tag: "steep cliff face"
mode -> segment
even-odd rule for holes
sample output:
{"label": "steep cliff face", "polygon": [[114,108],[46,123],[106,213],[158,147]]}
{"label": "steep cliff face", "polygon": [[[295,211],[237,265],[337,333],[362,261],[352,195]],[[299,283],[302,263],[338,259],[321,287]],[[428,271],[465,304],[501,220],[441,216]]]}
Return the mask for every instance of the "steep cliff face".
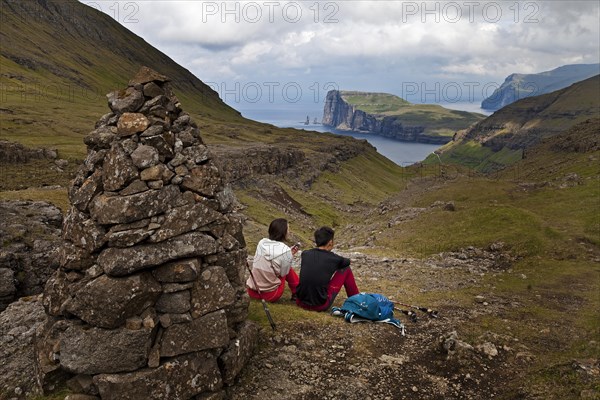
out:
{"label": "steep cliff face", "polygon": [[[403,115],[385,115],[367,112],[348,102],[344,97],[344,92],[336,90],[328,91],[325,103],[322,121],[323,125],[342,130],[373,134],[403,141],[437,144],[445,144],[452,140],[452,135],[439,135],[426,132],[427,128],[426,119],[420,122],[415,121],[414,117],[407,118]],[[467,127],[471,121],[467,120],[462,128]],[[430,106],[437,107],[441,110],[448,111],[438,106]],[[347,92],[355,94],[360,92]],[[407,106],[412,106],[407,101]]]}

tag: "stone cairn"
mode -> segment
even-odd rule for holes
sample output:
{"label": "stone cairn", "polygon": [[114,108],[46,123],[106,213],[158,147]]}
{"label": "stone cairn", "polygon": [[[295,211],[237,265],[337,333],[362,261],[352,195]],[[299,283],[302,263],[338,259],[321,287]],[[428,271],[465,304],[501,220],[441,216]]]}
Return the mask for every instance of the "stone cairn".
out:
{"label": "stone cairn", "polygon": [[200,136],[198,128],[173,94],[168,78],[144,66],[129,83],[127,88],[107,95],[111,112],[102,117],[85,140],[89,152],[69,190],[70,208],[63,225],[63,243],[60,255],[60,267],[46,285],[43,301],[48,320],[36,333],[36,371],[39,385],[46,391],[65,378],[70,389],[86,398],[117,399],[219,399],[225,396],[224,386],[232,384],[256,345],[257,328],[246,320],[249,300],[244,288],[244,264],[247,256],[240,217],[232,211],[235,198],[231,189],[223,183],[220,172]]}

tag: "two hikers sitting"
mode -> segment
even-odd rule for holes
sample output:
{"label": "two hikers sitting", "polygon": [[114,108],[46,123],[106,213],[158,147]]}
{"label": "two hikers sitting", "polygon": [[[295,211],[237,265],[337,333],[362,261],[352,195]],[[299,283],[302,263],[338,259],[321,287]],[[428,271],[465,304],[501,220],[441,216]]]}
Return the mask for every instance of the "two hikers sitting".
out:
{"label": "two hikers sitting", "polygon": [[[350,260],[332,252],[334,235],[333,229],[326,227],[321,227],[314,232],[316,247],[302,252],[300,277],[291,267],[293,256],[299,251],[296,246],[291,248],[284,243],[287,238],[289,230],[287,219],[275,219],[269,226],[269,238],[263,238],[258,244],[252,266],[252,275],[246,282],[248,294],[255,299],[263,299],[273,303],[282,297],[286,281],[292,293],[292,299],[299,306],[307,310],[324,311],[329,309],[343,285],[348,297],[359,293],[350,265]],[[257,291],[254,280],[258,286]]]}

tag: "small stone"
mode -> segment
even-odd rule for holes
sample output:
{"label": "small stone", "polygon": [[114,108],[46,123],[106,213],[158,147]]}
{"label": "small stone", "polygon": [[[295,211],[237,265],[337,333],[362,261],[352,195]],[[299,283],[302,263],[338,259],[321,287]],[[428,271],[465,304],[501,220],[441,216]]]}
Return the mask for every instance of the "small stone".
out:
{"label": "small stone", "polygon": [[94,264],[94,265],[86,270],[86,275],[91,278],[95,278],[103,274],[103,271],[101,267],[96,264]]}
{"label": "small stone", "polygon": [[157,311],[164,313],[184,313],[189,311],[191,307],[190,299],[191,297],[189,290],[184,291],[180,291],[172,293],[163,293],[157,301],[155,306]]}
{"label": "small stone", "polygon": [[132,87],[128,87],[125,91],[116,91],[112,92],[107,95],[109,106],[113,112],[118,113],[134,112],[139,110],[144,103],[144,97],[142,92]]}
{"label": "small stone", "polygon": [[193,287],[194,286],[194,282],[190,282],[186,283],[167,283],[162,285],[163,294],[164,293],[173,293],[189,289]]}
{"label": "small stone", "polygon": [[148,128],[140,135],[142,138],[147,137],[155,136],[160,134],[164,131],[164,127],[160,125],[153,125]]}
{"label": "small stone", "polygon": [[140,193],[148,190],[149,189],[147,185],[144,181],[138,179],[133,182],[119,193],[124,196]]}
{"label": "small stone", "polygon": [[478,296],[475,296],[475,300],[476,302],[482,304],[480,303],[484,303],[485,299],[485,297],[480,295],[476,295]]}
{"label": "small stone", "polygon": [[161,180],[165,183],[168,183],[170,179],[174,176],[174,173],[167,168],[164,164],[160,164],[146,169],[141,172],[141,179],[145,181],[157,180]]}
{"label": "small stone", "polygon": [[117,126],[119,136],[130,136],[135,134],[141,132],[145,131],[149,126],[149,122],[147,118],[143,114],[139,113],[129,113],[125,112],[127,113],[123,113],[119,119]]}
{"label": "small stone", "polygon": [[161,95],[164,95],[164,91],[157,84],[153,82],[148,82],[150,83],[146,83],[143,87],[143,90],[144,96],[152,98],[154,98]]}
{"label": "small stone", "polygon": [[142,328],[143,322],[141,318],[139,317],[134,317],[127,319],[125,323],[126,328],[130,330],[138,330]]}
{"label": "small stone", "polygon": [[151,350],[149,354],[148,363],[148,367],[151,368],[157,368],[160,364],[160,346],[156,346],[151,349]]}
{"label": "small stone", "polygon": [[186,176],[189,172],[189,170],[184,165],[180,165],[175,168],[175,173],[178,175],[182,176]]}
{"label": "small stone", "polygon": [[160,189],[164,186],[164,182],[161,180],[157,180],[155,181],[150,181],[147,183],[149,188],[157,190]]}
{"label": "small stone", "polygon": [[157,150],[153,147],[144,145],[139,145],[136,149],[131,155],[131,158],[135,166],[142,169],[148,168],[155,165],[159,162],[159,154]]}
{"label": "small stone", "polygon": [[481,345],[477,346],[477,350],[478,350],[482,353],[490,358],[492,358],[498,355],[498,351],[495,345],[489,342],[486,342]]}
{"label": "small stone", "polygon": [[414,392],[418,392],[418,388],[416,386],[412,386],[411,390]]}
{"label": "small stone", "polygon": [[138,71],[134,77],[129,81],[129,86],[133,86],[137,84],[141,84],[143,85],[150,82],[157,82],[162,83],[171,81],[167,76],[163,75],[152,69],[143,65]]}
{"label": "small stone", "polygon": [[167,328],[172,325],[172,321],[170,315],[171,314],[163,314],[159,317],[159,321],[162,327]]}
{"label": "small stone", "polygon": [[149,329],[150,329],[154,328],[156,324],[155,320],[151,316],[147,316],[147,317],[143,319],[143,327]]}
{"label": "small stone", "polygon": [[444,204],[443,209],[443,210],[448,211],[455,211],[456,209],[454,202],[448,202]]}

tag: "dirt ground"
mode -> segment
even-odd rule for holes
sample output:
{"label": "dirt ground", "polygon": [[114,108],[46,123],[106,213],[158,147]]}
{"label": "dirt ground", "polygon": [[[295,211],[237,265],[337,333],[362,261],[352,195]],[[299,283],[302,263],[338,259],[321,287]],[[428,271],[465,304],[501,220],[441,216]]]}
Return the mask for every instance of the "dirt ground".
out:
{"label": "dirt ground", "polygon": [[[400,330],[388,324],[350,324],[331,315],[330,320],[316,319],[307,311],[303,311],[305,319],[280,322],[274,332],[268,327],[262,329],[259,348],[241,375],[237,385],[227,390],[231,399],[262,399],[273,397],[280,399],[372,399],[544,399],[553,398],[551,388],[523,389],[519,384],[536,359],[536,353],[510,332],[475,331],[484,333],[474,336],[467,327],[476,319],[490,315],[510,317],[512,309],[520,305],[519,299],[504,298],[481,290],[482,295],[474,296],[472,307],[460,307],[449,301],[438,303],[439,318],[429,318],[426,313],[417,311],[419,319],[415,324],[398,312],[396,316],[406,325],[406,335],[402,336]],[[387,294],[392,300],[400,301],[405,288],[417,286],[424,292],[433,290],[451,293],[457,289],[477,288],[487,273],[498,277],[511,273],[509,255],[476,249],[469,249],[459,253],[453,253],[423,261],[407,259],[385,259],[355,253],[345,254],[353,259],[353,268],[360,290]],[[580,369],[592,388],[573,394],[573,398],[598,399],[600,380],[598,360],[590,360],[586,368],[585,362],[563,366],[566,375]],[[560,338],[541,334],[542,346],[560,346],[560,341],[571,333],[566,330]],[[280,303],[287,306],[270,310],[275,318],[289,306],[290,312],[298,312],[285,293]],[[396,291],[391,290],[390,282],[402,282]],[[340,303],[346,298],[343,290],[335,304]],[[537,322],[523,320],[524,325]],[[540,326],[541,333],[548,333]]]}

